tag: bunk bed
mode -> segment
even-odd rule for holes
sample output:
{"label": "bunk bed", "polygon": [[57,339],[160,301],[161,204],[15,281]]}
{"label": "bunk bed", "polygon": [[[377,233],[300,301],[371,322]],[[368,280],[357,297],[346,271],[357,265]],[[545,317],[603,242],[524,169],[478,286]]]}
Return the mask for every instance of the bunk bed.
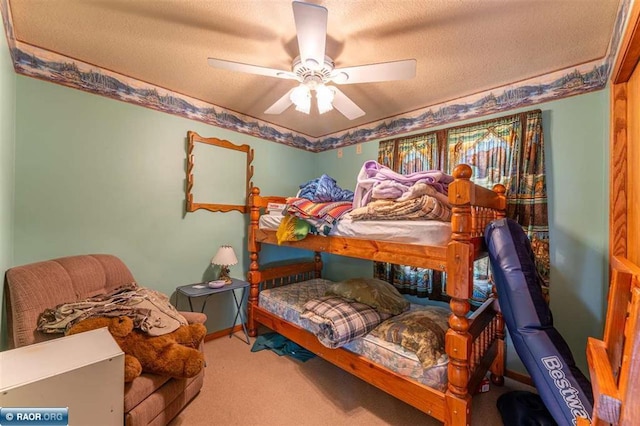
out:
{"label": "bunk bed", "polygon": [[[315,252],[314,260],[293,264],[272,266],[260,264],[259,259],[262,244],[277,245],[276,230],[260,228],[260,218],[269,203],[286,203],[286,197],[262,196],[258,187],[252,187],[249,199],[250,220],[248,238],[250,265],[247,276],[250,286],[248,305],[248,326],[250,335],[255,336],[259,324],[281,334],[337,366],[411,405],[448,425],[469,425],[471,421],[471,399],[489,370],[494,384],[502,385],[505,359],[504,323],[493,294],[477,309],[471,313],[469,301],[473,291],[473,261],[486,255],[483,237],[484,229],[490,221],[504,217],[506,205],[504,185],[496,185],[491,191],[471,182],[472,170],[468,165],[458,165],[453,172],[453,180],[448,187],[448,197],[452,209],[450,236],[447,242],[436,245],[423,245],[390,241],[371,240],[364,237],[354,237],[310,235],[299,241],[282,244]],[[449,300],[450,311],[444,345],[448,361],[445,367],[446,382],[441,389],[431,387],[401,374],[362,355],[344,348],[331,349],[322,344],[314,334],[266,309],[260,303],[260,292],[271,288],[285,286],[321,277],[322,252],[337,255],[412,266],[447,272],[446,292]]]}

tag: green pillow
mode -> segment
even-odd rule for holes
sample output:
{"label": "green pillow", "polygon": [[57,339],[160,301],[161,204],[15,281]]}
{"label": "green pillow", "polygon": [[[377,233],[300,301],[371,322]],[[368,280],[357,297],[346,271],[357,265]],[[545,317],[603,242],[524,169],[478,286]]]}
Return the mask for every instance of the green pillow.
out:
{"label": "green pillow", "polygon": [[276,232],[277,241],[279,245],[287,241],[298,241],[306,237],[310,230],[310,224],[304,220],[300,219],[295,216],[287,214],[282,219]]}
{"label": "green pillow", "polygon": [[448,327],[448,322],[449,311],[443,308],[432,307],[414,310],[387,319],[371,331],[372,335],[392,343],[400,345],[407,350],[415,353],[424,368],[428,368],[438,363],[440,359],[445,353],[445,334]]}
{"label": "green pillow", "polygon": [[330,296],[337,296],[357,301],[375,308],[378,312],[393,315],[397,315],[409,309],[410,304],[398,291],[395,287],[384,281],[373,278],[353,278],[331,284],[326,291],[325,295]]}

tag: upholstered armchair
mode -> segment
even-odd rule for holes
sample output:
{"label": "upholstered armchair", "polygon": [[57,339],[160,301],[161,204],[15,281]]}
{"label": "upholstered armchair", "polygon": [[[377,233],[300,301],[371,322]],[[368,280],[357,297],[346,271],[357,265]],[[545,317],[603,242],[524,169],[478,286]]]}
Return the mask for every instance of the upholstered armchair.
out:
{"label": "upholstered armchair", "polygon": [[[135,281],[131,272],[119,258],[111,255],[97,254],[66,257],[11,268],[6,273],[4,294],[7,306],[7,317],[10,348],[20,347],[55,338],[61,335],[44,334],[36,330],[38,316],[47,308],[52,308],[60,304],[82,300],[95,295],[107,293],[125,284]],[[123,402],[125,417],[122,423],[128,426],[147,425],[164,425],[177,415],[184,406],[196,396],[202,387],[204,374],[204,369],[196,376],[189,379],[177,379],[149,374],[143,374],[125,385]],[[198,313],[181,312],[189,323],[205,323],[206,315]]]}

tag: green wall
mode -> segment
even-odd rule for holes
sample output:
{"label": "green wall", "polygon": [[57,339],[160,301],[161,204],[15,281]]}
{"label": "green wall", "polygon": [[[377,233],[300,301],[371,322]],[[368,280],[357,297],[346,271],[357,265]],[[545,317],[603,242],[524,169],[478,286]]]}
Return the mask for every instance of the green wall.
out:
{"label": "green wall", "polygon": [[[13,259],[12,255],[13,237],[12,225],[14,196],[14,160],[15,138],[15,112],[16,78],[12,61],[4,34],[0,34],[0,41],[0,167],[0,271],[4,271],[12,265]],[[6,314],[3,302],[0,308],[0,349],[6,347]],[[4,286],[0,286],[0,301],[3,300],[3,292]]]}
{"label": "green wall", "polygon": [[[3,93],[16,93],[1,100],[2,144],[0,154],[2,165],[0,266],[6,267],[70,254],[100,252],[117,254],[129,265],[139,283],[173,295],[176,286],[209,279],[216,275],[208,263],[220,244],[231,244],[237,251],[241,263],[230,268],[233,276],[243,277],[248,265],[245,230],[247,217],[238,213],[184,212],[186,136],[188,129],[255,148],[254,183],[266,194],[294,194],[300,184],[325,172],[334,177],[343,188],[354,188],[357,173],[365,159],[376,159],[377,141],[361,144],[362,154],[356,154],[356,146],[343,148],[339,159],[337,150],[314,154],[177,117],[22,76],[14,76],[8,54],[1,57],[0,78]],[[551,236],[551,294],[556,326],[568,341],[581,368],[586,371],[584,349],[587,336],[601,336],[605,298],[607,234],[607,179],[608,90],[538,105],[543,110],[548,177]],[[333,257],[326,268],[328,278],[371,274],[371,262]],[[209,331],[227,328],[233,313],[230,298],[208,302]],[[523,371],[514,353],[510,351],[508,368]],[[265,246],[265,257],[274,258],[279,255]],[[225,185],[220,195],[234,192]],[[178,307],[187,308],[184,299]],[[15,182],[12,172],[15,160]]]}
{"label": "green wall", "polygon": [[[186,137],[188,129],[205,136],[226,139],[236,144],[249,144],[255,151],[253,180],[266,193],[278,194],[295,193],[297,185],[315,176],[315,154],[217,128],[197,122],[23,76],[17,76],[15,179],[14,265],[70,255],[92,253],[110,253],[119,256],[130,268],[139,284],[172,294],[177,286],[214,278],[217,271],[211,270],[210,261],[220,244],[231,244],[235,249],[241,263],[230,268],[232,276],[243,278],[248,267],[246,248],[246,229],[248,217],[238,212],[216,213],[201,210],[185,214]],[[233,304],[230,293],[210,299],[207,304],[208,328],[213,331],[229,327]],[[231,180],[216,188],[223,202],[231,192],[239,192],[243,184]],[[221,151],[214,166],[224,169],[233,151]],[[187,308],[186,300],[179,299],[179,308]]]}
{"label": "green wall", "polygon": [[[587,372],[585,349],[587,336],[601,336],[606,296],[608,249],[608,102],[609,90],[596,92],[547,103],[530,108],[542,110],[545,142],[545,156],[548,178],[551,272],[551,303],[556,327],[568,342],[581,370]],[[355,188],[357,174],[364,161],[377,158],[378,140],[361,144],[362,154],[356,154],[356,146],[344,148],[340,159],[338,149],[318,154],[318,169],[332,176],[345,188]],[[352,276],[371,273],[371,262],[361,261],[351,262],[332,256],[325,275],[331,279],[346,273]],[[525,371],[512,348],[509,352],[508,368],[518,371]]]}

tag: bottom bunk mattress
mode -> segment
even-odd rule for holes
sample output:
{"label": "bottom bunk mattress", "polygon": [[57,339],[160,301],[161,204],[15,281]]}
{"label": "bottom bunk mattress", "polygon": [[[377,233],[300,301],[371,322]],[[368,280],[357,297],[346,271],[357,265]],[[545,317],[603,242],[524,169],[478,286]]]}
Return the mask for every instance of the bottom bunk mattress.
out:
{"label": "bottom bunk mattress", "polygon": [[[369,334],[345,344],[342,348],[361,355],[375,363],[404,376],[437,390],[445,392],[447,385],[447,367],[448,361],[446,353],[439,357],[436,364],[428,368],[424,368],[417,355],[401,346]],[[304,305],[310,300],[323,297],[329,285],[334,282],[324,279],[314,279],[307,281],[261,291],[259,295],[259,304],[261,308],[302,328],[314,334],[317,332],[317,324],[301,316],[304,311]],[[411,304],[410,310],[424,309],[424,306]]]}

